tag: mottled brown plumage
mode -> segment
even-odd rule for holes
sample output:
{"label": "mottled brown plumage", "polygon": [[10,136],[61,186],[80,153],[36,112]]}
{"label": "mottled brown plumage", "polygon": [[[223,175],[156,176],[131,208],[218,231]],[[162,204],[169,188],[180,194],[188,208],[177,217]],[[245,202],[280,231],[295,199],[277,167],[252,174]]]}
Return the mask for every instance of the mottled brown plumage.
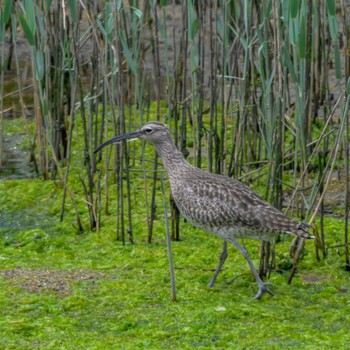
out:
{"label": "mottled brown plumage", "polygon": [[[95,152],[109,144],[126,139],[135,138],[143,139],[152,143],[161,157],[169,178],[173,197],[182,215],[195,226],[208,233],[214,234],[226,241],[235,245],[247,260],[259,286],[259,290],[255,298],[259,299],[265,292],[273,294],[267,287],[268,283],[262,282],[256,270],[246,249],[238,243],[237,238],[255,239],[266,241],[271,241],[280,233],[294,234],[300,237],[308,239],[315,238],[307,232],[309,226],[290,219],[278,210],[266,202],[247,186],[237,180],[224,176],[206,172],[189,164],[178,150],[172,140],[170,132],[166,125],[159,122],[149,122],[139,130],[128,134],[117,136],[98,147]],[[226,244],[220,256],[219,264],[208,286],[212,286],[227,256]]]}

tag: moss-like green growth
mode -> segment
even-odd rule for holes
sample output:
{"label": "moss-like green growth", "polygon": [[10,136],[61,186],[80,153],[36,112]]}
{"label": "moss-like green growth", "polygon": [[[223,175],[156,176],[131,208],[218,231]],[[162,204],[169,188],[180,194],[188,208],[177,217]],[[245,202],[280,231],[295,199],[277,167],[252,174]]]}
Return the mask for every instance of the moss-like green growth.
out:
{"label": "moss-like green growth", "polygon": [[[290,260],[288,254],[291,237],[284,237],[276,247],[277,261],[279,272],[273,272],[270,279],[275,297],[264,296],[260,301],[251,300],[256,292],[256,285],[243,258],[233,247],[229,247],[229,258],[213,289],[208,289],[207,284],[216,265],[221,246],[221,240],[181,223],[182,241],[173,243],[178,302],[171,302],[170,285],[162,210],[159,210],[153,244],[146,244],[146,224],[141,214],[135,217],[134,232],[136,244],[123,245],[115,239],[115,220],[113,216],[104,221],[100,232],[78,235],[73,224],[74,216],[68,213],[63,223],[58,222],[56,212],[59,207],[62,186],[53,182],[43,182],[39,180],[0,181],[1,238],[0,303],[0,348],[7,349],[167,349],[219,348],[232,349],[296,348],[310,349],[331,347],[344,349],[349,343],[349,274],[343,270],[342,250],[330,249],[328,258],[319,262],[315,258],[313,242],[307,242],[305,255],[299,265],[299,272],[290,287],[287,283]],[[327,237],[332,237],[329,246],[341,240],[343,222],[335,218],[326,221]],[[258,259],[259,242],[247,240],[246,245],[256,263]]]}
{"label": "moss-like green growth", "polygon": [[[252,300],[258,289],[246,262],[239,252],[230,246],[228,259],[213,289],[206,288],[217,263],[222,243],[218,238],[206,234],[181,221],[181,242],[173,242],[177,292],[177,302],[171,302],[168,262],[166,247],[162,193],[158,187],[156,196],[157,210],[152,244],[147,244],[147,226],[144,194],[147,189],[139,172],[131,172],[131,197],[134,243],[123,246],[116,238],[117,201],[115,191],[109,191],[109,216],[103,213],[99,231],[81,234],[77,231],[75,214],[70,198],[66,199],[64,221],[59,221],[64,187],[60,181],[22,180],[0,181],[0,349],[191,349],[195,348],[212,349],[285,349],[346,348],[350,340],[348,333],[349,315],[349,274],[344,269],[344,249],[336,246],[343,241],[343,221],[335,218],[325,220],[326,237],[328,249],[328,258],[317,262],[313,241],[308,241],[298,271],[290,287],[287,283],[293,261],[288,254],[292,237],[284,237],[276,246],[276,259],[277,271],[272,272],[270,280],[275,297],[267,295],[260,301]],[[79,152],[73,149],[71,160],[75,166],[71,170],[69,180],[85,229],[89,226],[85,198],[79,178],[80,172],[84,169]],[[259,242],[246,240],[245,244],[257,266],[259,257]],[[23,127],[23,120],[9,121],[5,132],[15,136]],[[141,147],[135,147],[133,167],[143,169]],[[147,147],[147,158],[152,159],[153,147]],[[261,185],[254,188],[263,193],[265,188]],[[146,167],[152,169],[152,163],[145,163]],[[102,184],[102,199],[105,190]]]}

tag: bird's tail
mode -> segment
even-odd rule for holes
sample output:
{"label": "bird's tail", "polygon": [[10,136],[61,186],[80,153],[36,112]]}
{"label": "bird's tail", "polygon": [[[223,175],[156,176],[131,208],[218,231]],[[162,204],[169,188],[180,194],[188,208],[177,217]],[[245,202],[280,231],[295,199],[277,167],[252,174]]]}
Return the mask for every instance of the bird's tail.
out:
{"label": "bird's tail", "polygon": [[309,232],[308,232],[310,228],[312,228],[313,227],[303,222],[300,222],[298,226],[296,232],[295,230],[295,234],[299,237],[306,239],[315,239],[315,236],[310,234]]}

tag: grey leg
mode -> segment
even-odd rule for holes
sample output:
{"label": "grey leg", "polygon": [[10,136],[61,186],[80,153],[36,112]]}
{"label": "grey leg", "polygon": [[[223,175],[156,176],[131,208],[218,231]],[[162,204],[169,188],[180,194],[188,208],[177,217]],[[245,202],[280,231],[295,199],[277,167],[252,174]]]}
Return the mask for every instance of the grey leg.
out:
{"label": "grey leg", "polygon": [[217,266],[213,276],[208,285],[209,288],[213,287],[214,284],[218,275],[219,274],[224,263],[226,259],[228,254],[227,251],[227,243],[225,240],[223,244],[223,249],[220,255],[219,262],[218,266]]}
{"label": "grey leg", "polygon": [[240,250],[240,251],[247,261],[255,278],[259,288],[258,292],[254,298],[255,299],[259,299],[264,295],[262,294],[268,293],[271,295],[273,295],[272,291],[269,290],[267,286],[271,284],[267,282],[264,283],[261,279],[246,249],[238,243],[238,241],[233,238],[228,238],[227,241],[231,242],[236,248]]}

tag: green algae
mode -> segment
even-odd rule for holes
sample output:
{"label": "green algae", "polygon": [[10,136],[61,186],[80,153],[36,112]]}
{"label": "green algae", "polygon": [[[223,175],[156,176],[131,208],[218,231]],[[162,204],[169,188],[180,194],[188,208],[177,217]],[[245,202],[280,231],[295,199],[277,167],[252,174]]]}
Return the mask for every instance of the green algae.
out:
{"label": "green algae", "polygon": [[[307,242],[305,255],[299,265],[299,272],[290,287],[287,283],[289,272],[288,267],[272,273],[270,278],[275,297],[266,296],[260,301],[251,300],[257,289],[245,261],[233,247],[229,247],[229,258],[213,289],[206,288],[221,249],[221,241],[194,228],[188,224],[181,223],[182,241],[173,243],[173,250],[177,287],[177,302],[171,302],[166,245],[162,216],[157,219],[154,243],[145,244],[146,230],[142,216],[134,218],[140,231],[135,228],[135,244],[123,245],[114,239],[115,229],[113,220],[104,223],[99,233],[77,234],[72,222],[73,214],[68,215],[63,223],[57,221],[55,208],[59,206],[61,186],[53,182],[42,182],[38,180],[0,181],[2,219],[11,213],[32,209],[32,221],[10,233],[10,226],[1,226],[0,257],[2,271],[15,271],[19,268],[34,280],[42,275],[42,270],[46,268],[56,284],[63,272],[75,276],[74,271],[100,275],[88,279],[68,278],[69,293],[63,295],[57,290],[43,287],[40,291],[28,291],[14,272],[10,280],[0,275],[0,349],[112,349],[116,348],[131,349],[191,349],[197,347],[205,349],[220,348],[226,349],[305,348],[343,348],[350,340],[348,332],[349,316],[349,274],[342,269],[341,250],[329,250],[328,258],[318,262],[315,258],[313,242]],[[328,245],[341,241],[343,221],[330,217],[326,222]],[[285,237],[276,245],[277,263],[287,259],[291,237]],[[247,241],[246,245],[257,265],[259,242]],[[46,224],[39,226],[45,216],[47,220]]]}
{"label": "green algae", "polygon": [[[116,238],[116,194],[110,191],[110,215],[103,215],[100,231],[81,234],[77,231],[72,204],[67,199],[64,222],[58,220],[61,207],[63,188],[61,181],[21,180],[0,181],[0,349],[191,349],[195,348],[210,349],[302,349],[345,348],[350,340],[348,329],[350,311],[349,294],[349,273],[344,270],[344,251],[342,247],[328,249],[328,258],[316,261],[314,242],[309,241],[292,285],[287,285],[292,259],[288,256],[292,237],[284,236],[276,246],[276,260],[278,271],[273,271],[270,278],[275,297],[266,296],[260,301],[252,300],[257,288],[247,264],[239,252],[230,246],[228,259],[213,289],[208,289],[207,285],[217,264],[222,242],[215,237],[206,234],[181,221],[181,241],[172,243],[177,287],[177,302],[171,301],[161,190],[157,188],[157,202],[159,206],[154,226],[153,244],[147,244],[147,228],[143,178],[131,172],[134,243],[123,246]],[[329,248],[343,242],[344,220],[329,217],[325,219],[326,243]],[[85,197],[79,188],[77,170],[72,169],[69,185],[74,188],[79,212],[86,213]],[[245,244],[255,264],[259,262],[259,242],[246,240]],[[142,169],[141,152],[136,154],[135,167]],[[84,227],[88,227],[87,215],[83,215]],[[14,122],[12,132],[17,130]]]}

